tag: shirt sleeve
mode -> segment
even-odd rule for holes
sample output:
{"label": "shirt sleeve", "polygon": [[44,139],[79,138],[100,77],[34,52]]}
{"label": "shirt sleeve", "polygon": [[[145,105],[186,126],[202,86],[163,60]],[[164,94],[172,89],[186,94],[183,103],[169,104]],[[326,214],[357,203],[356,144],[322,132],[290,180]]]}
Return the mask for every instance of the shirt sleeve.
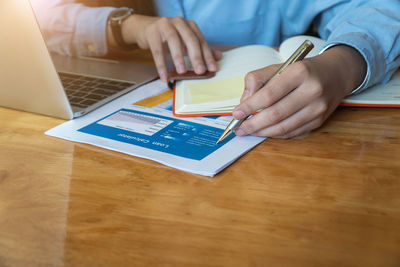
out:
{"label": "shirt sleeve", "polygon": [[326,46],[323,51],[333,46],[342,44],[350,46],[358,50],[365,60],[367,64],[367,73],[363,83],[351,93],[358,92],[375,84],[387,82],[400,64],[400,5],[398,0],[376,0],[374,1],[346,1],[322,12],[317,21],[317,25],[320,36],[327,41]]}
{"label": "shirt sleeve", "polygon": [[72,0],[31,0],[32,5],[49,50],[61,54],[68,55],[101,56],[107,54],[107,38],[106,33],[107,19],[109,15],[114,8],[110,7],[98,7],[100,8],[87,7]]}

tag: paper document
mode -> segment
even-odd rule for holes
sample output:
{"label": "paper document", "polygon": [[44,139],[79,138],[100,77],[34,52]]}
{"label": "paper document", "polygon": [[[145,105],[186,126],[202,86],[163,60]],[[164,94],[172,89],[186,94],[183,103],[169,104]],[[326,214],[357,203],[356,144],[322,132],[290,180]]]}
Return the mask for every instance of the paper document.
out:
{"label": "paper document", "polygon": [[181,170],[208,176],[213,176],[229,165],[242,155],[264,140],[264,138],[250,136],[246,137],[236,137],[232,135],[223,143],[215,144],[231,118],[227,117],[211,118],[176,118],[165,104],[150,108],[131,104],[146,97],[155,95],[168,89],[163,83],[156,81],[134,91],[99,109],[80,118],[62,124],[46,132],[48,135],[78,142],[90,144],[112,150],[156,161]]}

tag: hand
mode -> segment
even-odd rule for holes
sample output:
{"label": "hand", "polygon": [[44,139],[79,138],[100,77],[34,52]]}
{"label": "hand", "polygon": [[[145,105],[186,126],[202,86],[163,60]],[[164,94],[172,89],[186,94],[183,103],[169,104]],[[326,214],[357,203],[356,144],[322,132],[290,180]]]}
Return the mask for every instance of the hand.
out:
{"label": "hand", "polygon": [[175,67],[178,73],[184,73],[188,70],[183,58],[187,54],[196,74],[203,74],[206,70],[213,71],[217,71],[217,66],[216,61],[222,57],[222,52],[211,50],[195,22],[185,20],[180,17],[169,18],[165,17],[153,17],[138,15],[134,15],[124,21],[122,28],[122,33],[125,41],[129,43],[137,43],[141,49],[150,49],[152,53],[160,78],[166,83],[168,71],[166,61],[166,50],[168,50],[172,58]]}
{"label": "hand", "polygon": [[294,63],[279,75],[260,88],[274,73],[279,66],[274,65],[248,73],[245,80],[245,90],[241,99],[241,104],[236,107],[233,113],[234,119],[241,119],[263,108],[263,110],[244,122],[235,133],[240,136],[249,134],[253,135],[280,138],[289,138],[305,134],[321,126],[328,117],[336,108],[344,97],[361,84],[366,72],[366,62],[358,51],[348,46],[341,45],[333,47],[318,56]]}

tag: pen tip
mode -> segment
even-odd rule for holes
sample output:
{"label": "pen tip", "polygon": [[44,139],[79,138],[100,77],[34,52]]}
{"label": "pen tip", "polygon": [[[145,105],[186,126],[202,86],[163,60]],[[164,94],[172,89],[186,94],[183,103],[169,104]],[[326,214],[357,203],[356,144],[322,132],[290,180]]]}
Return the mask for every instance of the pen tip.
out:
{"label": "pen tip", "polygon": [[224,140],[228,135],[232,133],[233,132],[229,129],[226,129],[219,138],[216,143],[217,144]]}

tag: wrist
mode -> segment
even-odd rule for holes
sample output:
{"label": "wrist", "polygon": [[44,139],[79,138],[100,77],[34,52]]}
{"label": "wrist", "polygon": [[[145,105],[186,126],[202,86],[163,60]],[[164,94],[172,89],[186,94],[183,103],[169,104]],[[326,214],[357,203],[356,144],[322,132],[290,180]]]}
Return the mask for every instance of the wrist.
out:
{"label": "wrist", "polygon": [[148,25],[149,25],[153,22],[159,18],[155,17],[148,16],[135,14],[132,15],[123,22],[121,28],[123,37],[126,42],[132,44],[136,44],[142,48],[148,48],[146,41],[145,35],[145,31]]}
{"label": "wrist", "polygon": [[121,30],[122,36],[125,42],[129,44],[135,44],[137,43],[135,33],[135,21],[137,16],[140,16],[135,14],[129,17],[124,21],[123,22],[121,26]]}
{"label": "wrist", "polygon": [[125,7],[115,9],[109,14],[107,24],[107,37],[109,46],[125,50],[131,50],[136,48],[137,46],[131,43],[126,41],[126,39],[123,35],[122,31],[122,27],[126,20],[131,17],[133,13],[133,9]]}
{"label": "wrist", "polygon": [[342,85],[345,90],[346,90],[346,94],[349,94],[363,83],[367,74],[367,64],[364,58],[357,50],[352,47],[345,45],[336,45],[323,52],[321,55],[328,57],[328,62],[330,62],[331,67],[335,68],[335,72],[331,72],[336,74],[336,79],[341,79]]}

